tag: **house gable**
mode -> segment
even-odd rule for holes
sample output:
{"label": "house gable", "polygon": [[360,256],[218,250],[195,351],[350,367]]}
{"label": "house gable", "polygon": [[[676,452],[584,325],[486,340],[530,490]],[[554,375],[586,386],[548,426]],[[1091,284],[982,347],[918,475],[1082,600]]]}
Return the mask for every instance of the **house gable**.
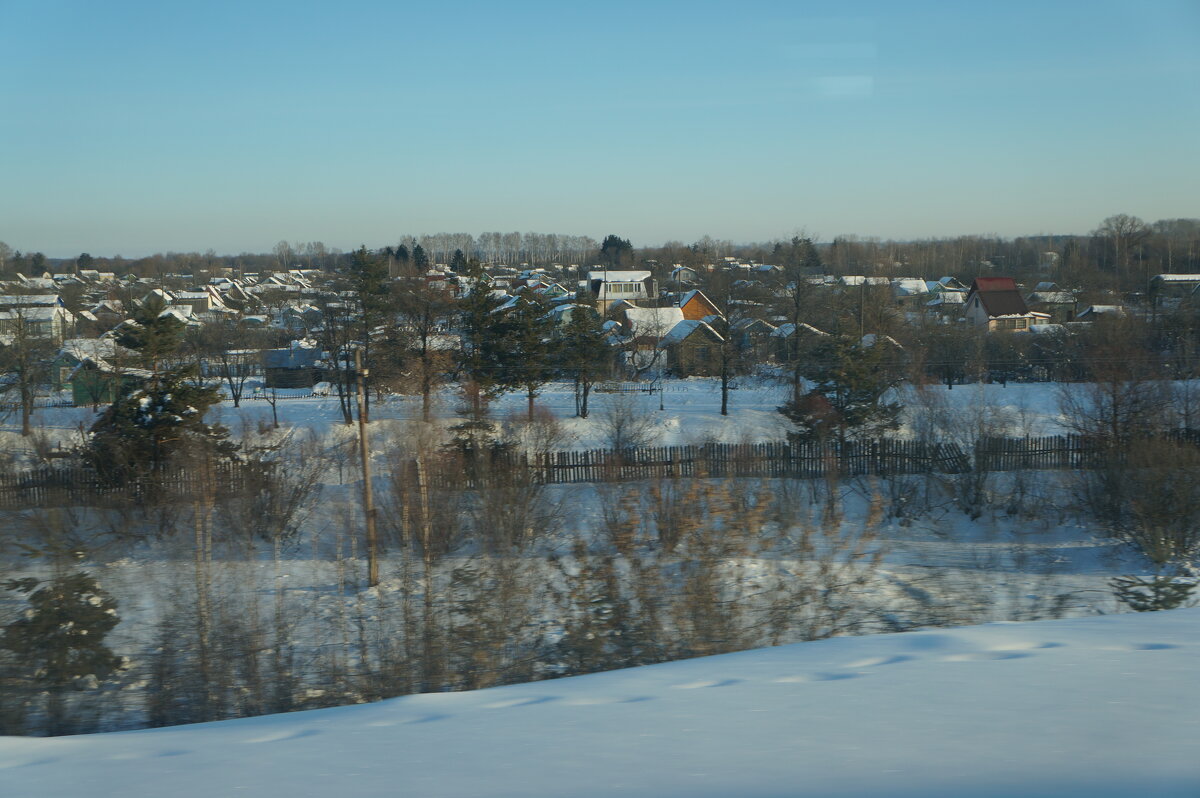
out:
{"label": "house gable", "polygon": [[691,290],[680,297],[678,306],[682,310],[684,319],[695,321],[703,320],[707,317],[723,315],[718,307],[699,290]]}

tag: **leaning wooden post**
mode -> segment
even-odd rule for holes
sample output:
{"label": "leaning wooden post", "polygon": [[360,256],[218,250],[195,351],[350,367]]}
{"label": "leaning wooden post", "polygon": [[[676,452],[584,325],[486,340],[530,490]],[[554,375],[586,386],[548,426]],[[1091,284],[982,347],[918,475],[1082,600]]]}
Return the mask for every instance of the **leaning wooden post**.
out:
{"label": "leaning wooden post", "polygon": [[364,380],[368,371],[361,366],[361,350],[356,349],[355,354],[359,440],[363,485],[363,511],[366,524],[366,531],[368,555],[368,586],[373,587],[379,584],[378,547],[371,477],[369,441],[364,414]]}

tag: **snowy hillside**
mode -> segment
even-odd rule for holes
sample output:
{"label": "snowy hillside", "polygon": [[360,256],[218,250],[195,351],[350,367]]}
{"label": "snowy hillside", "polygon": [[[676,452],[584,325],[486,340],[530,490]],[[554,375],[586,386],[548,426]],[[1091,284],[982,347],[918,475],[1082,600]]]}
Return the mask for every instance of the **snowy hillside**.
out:
{"label": "snowy hillside", "polygon": [[50,739],[0,738],[0,792],[7,798],[185,796],[658,796],[1023,796],[1200,796],[1200,695],[1195,688],[1200,656],[1200,609],[978,627],[830,640],[482,691],[412,696],[373,704],[159,730]]}

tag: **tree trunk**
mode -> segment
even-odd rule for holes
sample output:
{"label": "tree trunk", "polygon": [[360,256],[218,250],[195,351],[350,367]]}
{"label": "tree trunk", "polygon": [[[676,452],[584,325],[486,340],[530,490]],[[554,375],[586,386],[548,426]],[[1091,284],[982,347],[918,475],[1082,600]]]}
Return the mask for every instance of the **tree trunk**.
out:
{"label": "tree trunk", "polygon": [[723,417],[728,415],[728,402],[729,396],[730,376],[728,366],[723,362],[721,376],[721,408],[720,413]]}
{"label": "tree trunk", "polygon": [[31,421],[34,401],[33,400],[32,391],[24,391],[21,400],[21,434],[24,438],[30,436],[32,432]]}
{"label": "tree trunk", "polygon": [[428,423],[431,419],[431,394],[432,388],[431,369],[432,365],[429,361],[428,355],[423,352],[421,360],[422,377],[421,382],[422,406],[422,420]]}

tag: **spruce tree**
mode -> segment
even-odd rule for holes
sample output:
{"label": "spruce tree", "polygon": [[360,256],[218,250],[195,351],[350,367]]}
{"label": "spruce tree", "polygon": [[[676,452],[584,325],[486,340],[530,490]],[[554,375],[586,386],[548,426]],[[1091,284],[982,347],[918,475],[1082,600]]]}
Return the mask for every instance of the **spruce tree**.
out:
{"label": "spruce tree", "polygon": [[[362,363],[366,371],[378,373],[380,364],[372,343],[376,329],[386,324],[394,316],[395,302],[386,261],[361,246],[353,255],[349,271],[353,289],[357,299],[359,328],[357,332],[358,344],[362,352]],[[369,412],[370,387],[364,378],[364,405]]]}
{"label": "spruce tree", "polygon": [[632,243],[627,239],[623,239],[616,235],[610,234],[603,241],[600,250],[600,260],[612,269],[619,269],[624,259],[632,253]]}
{"label": "spruce tree", "polygon": [[1158,611],[1178,608],[1186,605],[1196,587],[1196,583],[1159,574],[1152,577],[1123,576],[1113,579],[1110,583],[1117,599],[1137,612]]}
{"label": "spruce tree", "polygon": [[119,622],[116,602],[88,573],[76,572],[44,582],[31,578],[9,581],[4,586],[6,590],[25,594],[29,606],[23,614],[3,628],[0,645],[12,653],[23,666],[31,687],[44,693],[46,701],[47,731],[51,734],[67,733],[65,696],[68,689],[93,689],[119,672],[124,666],[124,660],[115,654],[104,642],[106,636]]}
{"label": "spruce tree", "polygon": [[476,469],[482,466],[481,458],[485,452],[496,450],[495,426],[486,418],[490,401],[508,388],[505,379],[506,348],[509,337],[509,319],[503,314],[495,312],[503,302],[492,295],[480,264],[473,260],[469,270],[470,292],[459,301],[458,312],[461,339],[457,365],[466,406],[459,412],[466,418],[451,428],[454,434],[454,446],[467,460],[467,469]]}
{"label": "spruce tree", "polygon": [[555,373],[553,358],[554,342],[552,338],[554,331],[554,322],[550,317],[548,304],[537,295],[529,292],[522,292],[519,302],[502,323],[502,344],[499,349],[500,379],[504,385],[525,390],[528,406],[528,420],[533,420],[535,398],[540,388],[552,379]]}
{"label": "spruce tree", "polygon": [[429,269],[429,259],[422,245],[416,244],[412,251],[412,264],[419,274],[423,274]]}
{"label": "spruce tree", "polygon": [[176,455],[186,451],[190,457],[231,459],[237,448],[228,438],[228,430],[221,426],[205,424],[204,417],[210,407],[220,401],[216,389],[194,385],[185,369],[154,375],[142,388],[116,400],[93,425],[84,457],[105,483],[116,484],[162,470]]}
{"label": "spruce tree", "polygon": [[866,438],[897,428],[900,408],[899,403],[883,401],[885,394],[899,382],[899,373],[888,359],[894,352],[885,345],[866,346],[842,337],[832,337],[820,343],[803,376],[816,384],[807,394],[790,400],[778,410],[797,427],[790,437],[799,440],[822,440],[835,439],[843,443],[851,437]]}
{"label": "spruce tree", "polygon": [[162,360],[177,351],[180,345],[185,325],[173,315],[163,315],[168,306],[162,298],[156,295],[151,295],[138,305],[132,320],[134,324],[125,326],[117,338],[117,343],[121,346],[138,352],[145,365],[155,372],[159,370]]}
{"label": "spruce tree", "polygon": [[589,416],[589,397],[593,384],[611,373],[613,357],[613,349],[606,341],[601,319],[592,307],[578,303],[571,311],[567,324],[558,333],[557,351],[559,368],[573,381],[575,391],[576,415],[583,419]]}

